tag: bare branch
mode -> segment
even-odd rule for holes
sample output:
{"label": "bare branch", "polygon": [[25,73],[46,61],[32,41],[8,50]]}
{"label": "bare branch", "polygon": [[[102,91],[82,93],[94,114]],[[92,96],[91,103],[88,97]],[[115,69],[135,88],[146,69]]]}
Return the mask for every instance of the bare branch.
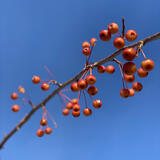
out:
{"label": "bare branch", "polygon": [[98,66],[108,62],[109,61],[114,61],[114,58],[120,54],[123,50],[125,48],[129,48],[134,47],[142,47],[148,43],[153,41],[156,40],[160,39],[160,32],[157,33],[146,38],[142,40],[124,47],[124,48],[121,49],[118,50],[103,59],[100,60],[92,64],[85,66],[76,76],[69,80],[64,83],[61,84],[55,81],[54,83],[59,87],[56,89],[47,97],[40,103],[36,106],[34,106],[31,102],[30,105],[32,105],[32,110],[21,120],[19,124],[18,124],[6,135],[5,135],[3,139],[0,143],[0,149],[2,149],[4,145],[8,140],[11,137],[26,123],[37,110],[43,106],[57,94],[58,94],[58,92],[73,82],[78,80],[83,74],[84,72],[90,68],[92,68],[92,69]]}

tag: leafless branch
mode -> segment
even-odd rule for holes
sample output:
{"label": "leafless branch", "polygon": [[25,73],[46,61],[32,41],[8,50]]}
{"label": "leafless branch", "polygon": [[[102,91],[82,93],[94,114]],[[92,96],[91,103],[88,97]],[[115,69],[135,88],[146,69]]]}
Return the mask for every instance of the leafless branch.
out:
{"label": "leafless branch", "polygon": [[105,58],[93,63],[94,64],[87,65],[74,77],[67,81],[63,83],[62,84],[55,81],[54,83],[59,87],[53,91],[50,95],[43,100],[36,106],[34,106],[31,102],[30,104],[32,107],[31,111],[20,121],[20,123],[15,126],[9,133],[5,135],[3,139],[0,143],[0,149],[2,149],[4,145],[8,140],[10,138],[28,121],[32,116],[35,112],[43,106],[57,94],[58,94],[58,92],[73,82],[78,80],[87,69],[92,68],[92,69],[98,66],[108,62],[109,61],[114,61],[114,58],[120,54],[123,50],[125,48],[129,48],[134,47],[142,47],[148,43],[152,41],[160,39],[160,32],[157,33],[146,38],[142,40],[124,47],[124,48],[121,49],[118,50],[106,57]]}

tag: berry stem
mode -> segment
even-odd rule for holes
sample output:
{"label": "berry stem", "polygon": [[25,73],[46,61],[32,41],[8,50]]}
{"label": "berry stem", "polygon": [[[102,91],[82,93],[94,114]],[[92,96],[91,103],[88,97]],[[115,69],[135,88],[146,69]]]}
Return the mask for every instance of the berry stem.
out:
{"label": "berry stem", "polygon": [[52,73],[47,66],[44,66],[44,67],[46,70],[50,75],[53,80],[55,80],[55,79]]}
{"label": "berry stem", "polygon": [[142,53],[145,59],[147,58],[145,54],[141,48],[140,49],[140,50]]}
{"label": "berry stem", "polygon": [[123,87],[124,88],[125,88],[124,79],[124,74],[122,70],[122,66],[123,65],[119,64],[120,71],[122,79]]}
{"label": "berry stem", "polygon": [[87,106],[87,101],[86,96],[84,90],[83,93],[84,97],[86,108]]}

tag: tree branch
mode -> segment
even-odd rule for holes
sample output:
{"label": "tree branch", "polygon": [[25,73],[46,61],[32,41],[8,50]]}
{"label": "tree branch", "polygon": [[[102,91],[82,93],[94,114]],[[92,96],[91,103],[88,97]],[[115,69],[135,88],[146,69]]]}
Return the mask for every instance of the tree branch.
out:
{"label": "tree branch", "polygon": [[100,60],[92,64],[85,66],[76,76],[69,80],[64,83],[60,84],[58,82],[54,82],[57,84],[58,88],[56,89],[47,97],[40,103],[36,106],[35,107],[32,103],[29,105],[32,105],[32,110],[21,120],[19,124],[18,124],[6,135],[5,135],[3,139],[0,143],[0,149],[2,149],[4,145],[8,140],[11,137],[27,122],[36,111],[44,105],[50,100],[61,90],[73,82],[78,80],[83,74],[84,72],[90,68],[92,68],[92,69],[109,61],[113,61],[115,57],[119,55],[123,50],[125,48],[129,48],[134,47],[142,47],[148,43],[153,41],[156,40],[160,39],[160,32],[157,33],[146,38],[142,40],[124,47],[124,48],[121,49],[118,50],[103,59]]}

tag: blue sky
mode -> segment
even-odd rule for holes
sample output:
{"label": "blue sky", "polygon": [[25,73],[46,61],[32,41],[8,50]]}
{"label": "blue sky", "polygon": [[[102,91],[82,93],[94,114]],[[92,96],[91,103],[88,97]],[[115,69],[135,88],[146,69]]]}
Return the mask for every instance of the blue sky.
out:
{"label": "blue sky", "polygon": [[[124,15],[127,29],[135,29],[139,35],[137,41],[160,31],[160,22],[158,18],[160,14],[160,2],[157,0],[147,1],[141,0],[129,1],[125,0],[121,1],[103,0],[96,1],[86,0],[79,1],[75,0],[66,1],[62,0],[57,1],[53,0],[41,1],[43,0],[29,0],[25,1],[19,0],[6,0],[0,2],[0,80],[1,88],[0,95],[1,99],[0,126],[0,140],[2,140],[3,134],[8,133],[30,109],[29,104],[24,107],[16,114],[11,111],[11,106],[15,103],[10,100],[10,94],[20,85],[25,87],[32,100],[35,105],[39,103],[45,97],[54,90],[54,86],[47,92],[42,92],[39,86],[33,85],[31,81],[33,75],[39,74],[44,79],[50,79],[49,75],[44,68],[45,64],[51,70],[57,81],[63,82],[72,77],[84,67],[85,58],[81,52],[81,45],[83,41],[89,40],[93,37],[98,38],[99,32],[112,22],[117,22],[121,28],[121,19]],[[143,49],[148,58],[154,59],[155,64],[155,68],[146,79],[137,78],[144,86],[143,90],[130,99],[122,99],[119,94],[122,84],[119,70],[117,65],[113,64],[117,70],[113,76],[105,74],[100,75],[96,73],[96,69],[93,73],[97,76],[97,81],[96,85],[100,92],[94,97],[102,99],[103,106],[100,110],[93,109],[93,115],[89,117],[80,116],[77,120],[71,116],[65,117],[61,114],[62,108],[58,98],[56,97],[49,102],[46,106],[55,119],[58,125],[56,130],[50,120],[49,122],[53,130],[53,134],[39,139],[36,134],[42,114],[42,110],[39,110],[22,129],[13,136],[6,144],[4,149],[0,151],[0,160],[33,160],[38,159],[75,160],[129,160],[139,160],[143,159],[148,160],[160,160],[160,110],[159,91],[160,85],[159,81],[160,75],[160,66],[159,59],[160,41],[155,41],[145,46]],[[92,55],[91,62],[96,61],[112,53],[115,49],[112,44],[113,39],[109,42],[104,42],[98,41]],[[141,56],[136,62],[138,67],[143,59]],[[118,60],[123,60],[120,55]],[[89,105],[91,105],[90,99],[88,99]],[[81,105],[85,105],[83,99]],[[72,98],[76,95],[70,94]],[[17,103],[22,104],[19,100]]]}

